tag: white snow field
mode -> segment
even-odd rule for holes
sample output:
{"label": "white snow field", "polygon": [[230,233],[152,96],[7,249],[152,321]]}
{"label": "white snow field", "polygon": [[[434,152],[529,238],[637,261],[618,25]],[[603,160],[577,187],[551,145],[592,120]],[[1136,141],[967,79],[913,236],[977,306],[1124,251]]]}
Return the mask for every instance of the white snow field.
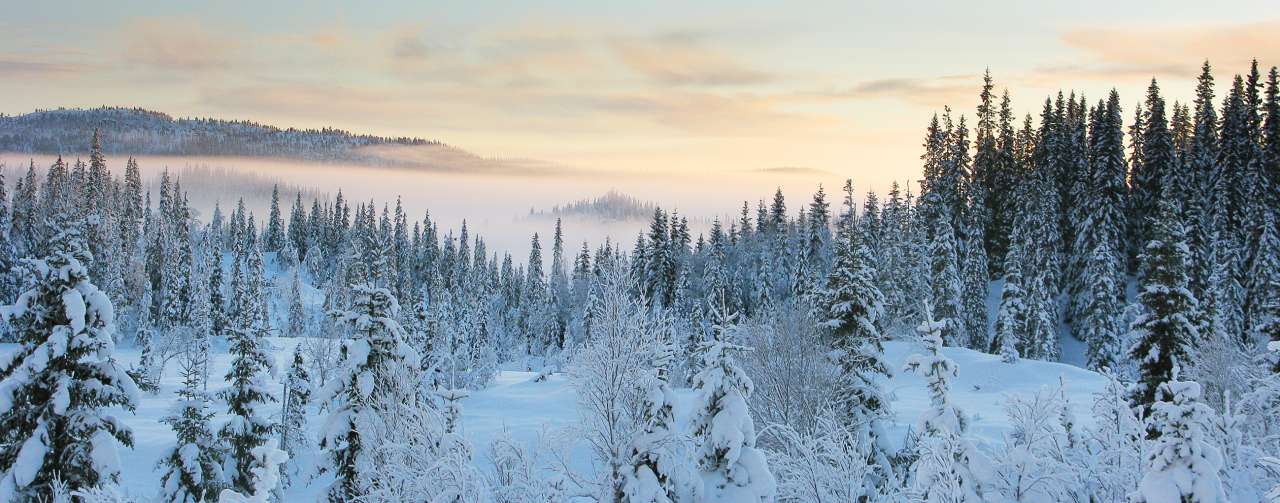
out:
{"label": "white snow field", "polygon": [[[971,416],[971,435],[980,447],[990,448],[1001,442],[1008,425],[1002,406],[1008,395],[1034,392],[1043,387],[1057,387],[1060,378],[1065,385],[1077,419],[1086,426],[1092,423],[1092,394],[1101,390],[1106,381],[1101,375],[1071,365],[1028,360],[1006,365],[999,357],[959,348],[946,348],[943,353],[957,362],[960,371],[952,392],[953,401]],[[578,421],[575,391],[565,374],[554,374],[542,382],[534,382],[537,372],[503,371],[483,390],[475,391],[464,402],[464,429],[474,449],[476,464],[483,470],[489,469],[488,451],[492,440],[504,435],[537,448],[545,435],[563,434]],[[167,366],[158,394],[145,393],[136,413],[114,411],[135,433],[134,449],[120,449],[123,464],[122,487],[130,496],[151,497],[160,485],[156,463],[175,438],[170,426],[160,421],[169,411],[180,383],[175,364]],[[897,371],[885,388],[893,394],[894,434],[900,439],[929,403],[921,378]],[[310,480],[297,478],[286,494],[286,501],[312,501],[324,492],[330,480],[327,476]],[[293,349],[303,338],[270,338],[275,351],[277,371],[271,382],[278,395]],[[896,372],[908,355],[920,349],[915,343],[896,341],[886,344],[886,357]],[[223,348],[215,348],[209,391],[219,390],[231,360]],[[584,445],[570,450],[572,468],[588,471],[591,465]],[[117,358],[125,368],[137,362],[139,355],[135,348],[119,348]],[[676,418],[683,424],[691,392],[681,389]],[[325,415],[313,405],[308,424],[314,430]],[[225,404],[214,402],[215,426],[225,418]],[[0,354],[14,350],[13,344],[2,344]],[[305,473],[312,460],[303,459],[301,463]]]}

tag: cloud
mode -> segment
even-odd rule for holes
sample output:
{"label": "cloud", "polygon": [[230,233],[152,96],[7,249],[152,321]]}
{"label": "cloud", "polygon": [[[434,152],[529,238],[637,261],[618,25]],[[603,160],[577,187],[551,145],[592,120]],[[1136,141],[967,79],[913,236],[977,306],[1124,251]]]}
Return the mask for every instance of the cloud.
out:
{"label": "cloud", "polygon": [[780,166],[776,167],[769,167],[751,170],[743,170],[750,173],[758,173],[771,174],[816,176],[835,176],[832,172],[822,169],[798,166]]}
{"label": "cloud", "polygon": [[188,18],[142,18],[126,24],[121,31],[123,38],[123,60],[128,63],[164,71],[172,75],[203,72],[226,69],[241,60],[240,47],[236,37],[223,31],[215,32],[199,20]]}
{"label": "cloud", "polygon": [[1122,26],[1078,27],[1066,30],[1060,38],[1064,43],[1085,53],[1097,61],[1089,64],[1058,67],[1060,73],[1100,79],[1117,77],[1170,75],[1189,78],[1197,75],[1202,60],[1207,59],[1218,68],[1228,69],[1232,72],[1245,72],[1252,58],[1273,62],[1280,61],[1280,19],[1238,24],[1127,24]]}
{"label": "cloud", "polygon": [[429,51],[425,43],[415,35],[404,35],[396,38],[393,43],[392,54],[396,60],[405,61],[421,61],[427,58]]}
{"label": "cloud", "polygon": [[621,62],[631,69],[658,83],[681,86],[694,85],[721,86],[739,86],[769,83],[776,77],[767,72],[750,68],[725,53],[704,46],[697,36],[684,32],[653,37],[615,41],[612,46]]}
{"label": "cloud", "polygon": [[830,99],[895,99],[918,105],[937,107],[970,101],[974,99],[981,84],[981,76],[976,75],[951,75],[932,78],[888,78],[863,81],[846,88],[801,94],[803,96]]}
{"label": "cloud", "polygon": [[0,57],[0,74],[13,78],[47,78],[71,75],[87,69],[85,65],[63,62],[30,61]]}

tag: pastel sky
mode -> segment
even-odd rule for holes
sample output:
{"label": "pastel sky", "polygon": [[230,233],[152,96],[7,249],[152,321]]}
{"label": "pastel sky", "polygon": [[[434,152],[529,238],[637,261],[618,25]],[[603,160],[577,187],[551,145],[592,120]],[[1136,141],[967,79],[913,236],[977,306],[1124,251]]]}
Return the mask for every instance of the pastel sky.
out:
{"label": "pastel sky", "polygon": [[109,105],[142,106],[176,115],[246,119],[286,126],[334,126],[356,131],[438,139],[488,157],[532,159],[582,169],[639,173],[705,173],[797,167],[861,179],[873,187],[916,176],[921,135],[930,114],[946,105],[971,115],[984,68],[990,68],[1000,87],[1008,87],[1020,112],[1035,111],[1045,95],[1063,87],[1100,99],[1113,86],[1119,89],[1129,114],[1150,77],[1158,75],[1172,99],[1187,99],[1200,63],[1209,57],[1224,81],[1256,57],[1265,65],[1280,64],[1280,10],[1273,0],[1206,1],[845,1],[817,2],[696,1],[356,2],[351,1],[71,2],[5,1],[0,27],[0,112],[17,115],[38,108]]}

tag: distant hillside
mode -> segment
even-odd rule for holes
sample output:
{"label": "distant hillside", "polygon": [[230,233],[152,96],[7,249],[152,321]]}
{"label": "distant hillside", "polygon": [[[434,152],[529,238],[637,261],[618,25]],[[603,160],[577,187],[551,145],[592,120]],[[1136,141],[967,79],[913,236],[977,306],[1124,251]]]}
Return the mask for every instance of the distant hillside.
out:
{"label": "distant hillside", "polygon": [[53,154],[87,151],[94,128],[101,129],[103,149],[110,154],[137,154],[199,156],[259,156],[331,161],[390,164],[386,159],[357,149],[372,146],[444,146],[438,142],[415,138],[396,138],[354,134],[340,129],[287,129],[246,121],[236,121],[202,118],[175,118],[163,113],[137,108],[104,107],[91,109],[64,109],[42,110],[15,116],[0,116],[0,151]]}
{"label": "distant hillside", "polygon": [[541,218],[568,217],[572,216],[596,218],[606,220],[628,220],[645,219],[651,217],[657,206],[651,202],[646,202],[615,190],[611,190],[602,196],[590,199],[583,199],[566,204],[553,206],[550,210],[530,211],[530,217]]}

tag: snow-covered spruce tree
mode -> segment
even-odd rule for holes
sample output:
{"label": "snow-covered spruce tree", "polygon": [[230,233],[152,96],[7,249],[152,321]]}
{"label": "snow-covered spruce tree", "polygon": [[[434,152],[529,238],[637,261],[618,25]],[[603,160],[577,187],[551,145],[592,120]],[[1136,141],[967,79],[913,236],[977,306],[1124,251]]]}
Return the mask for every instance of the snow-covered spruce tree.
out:
{"label": "snow-covered spruce tree", "polygon": [[981,241],[980,225],[971,225],[970,240],[964,245],[962,282],[963,314],[963,324],[969,339],[962,341],[965,347],[980,351],[986,350],[990,346],[988,306],[987,301],[989,294],[989,276],[988,261]]}
{"label": "snow-covered spruce tree", "polygon": [[205,267],[208,271],[208,292],[210,315],[211,335],[217,337],[223,336],[227,323],[227,306],[223,290],[224,280],[224,274],[222,266],[222,253],[221,240],[216,236],[212,236],[207,240],[206,247]]}
{"label": "snow-covered spruce tree", "polygon": [[942,355],[942,336],[946,321],[933,319],[931,307],[925,305],[925,321],[917,328],[927,353],[910,355],[902,370],[921,376],[929,389],[931,406],[919,419],[917,429],[924,437],[919,445],[920,453],[909,488],[917,500],[929,502],[951,501],[956,502],[982,502],[983,498],[987,466],[987,461],[964,436],[968,425],[967,417],[950,401],[951,382],[959,373],[954,361]]}
{"label": "snow-covered spruce tree", "polygon": [[1150,223],[1151,239],[1146,245],[1140,258],[1139,281],[1137,301],[1141,307],[1140,314],[1133,321],[1130,328],[1135,343],[1128,353],[1139,364],[1139,377],[1134,389],[1134,403],[1145,406],[1154,403],[1157,386],[1172,379],[1176,368],[1188,362],[1188,347],[1200,338],[1195,321],[1199,304],[1188,288],[1187,258],[1189,253],[1185,241],[1183,228],[1175,202],[1161,200],[1160,210]]}
{"label": "snow-covered spruce tree", "polygon": [[1001,293],[1001,300],[997,314],[995,331],[990,352],[999,353],[1004,363],[1014,363],[1020,358],[1019,347],[1024,338],[1027,316],[1027,309],[1025,296],[1022,286],[1023,281],[1020,246],[1018,242],[1014,241],[1010,243],[1004,267],[1004,281]]}
{"label": "snow-covered spruce tree", "polygon": [[268,351],[266,338],[268,331],[262,305],[260,250],[252,244],[253,250],[250,256],[248,271],[241,271],[240,290],[236,292],[234,316],[225,331],[232,357],[231,365],[225,377],[229,385],[218,394],[227,404],[230,417],[220,429],[220,435],[227,446],[226,471],[230,488],[241,493],[249,493],[252,488],[254,455],[253,450],[267,443],[276,426],[267,415],[263,405],[277,401],[267,388],[266,377],[275,371],[274,358]]}
{"label": "snow-covered spruce tree", "polygon": [[[310,445],[307,433],[307,410],[311,398],[312,386],[309,367],[303,358],[301,344],[295,347],[291,365],[288,370],[283,397],[283,409],[280,430],[280,448],[289,454],[291,459],[298,459],[301,452]],[[286,482],[290,479],[289,473],[285,472]]]}
{"label": "snow-covered spruce tree", "polygon": [[1132,503],[1210,503],[1227,501],[1219,474],[1223,461],[1220,451],[1208,442],[1202,426],[1214,416],[1213,410],[1199,401],[1201,390],[1199,383],[1174,380],[1158,385],[1158,401],[1151,405],[1152,414],[1148,420],[1148,426],[1159,433],[1147,455],[1147,470],[1137,490],[1128,497]]}
{"label": "snow-covered spruce tree", "polygon": [[253,462],[251,490],[241,492],[233,489],[225,489],[219,494],[218,503],[267,503],[279,500],[280,476],[278,467],[288,461],[288,454],[276,447],[274,441],[268,444],[256,447],[251,452]]}
{"label": "snow-covered spruce tree", "polygon": [[966,419],[962,412],[951,403],[949,394],[951,382],[958,374],[958,368],[954,361],[942,355],[942,334],[947,322],[933,319],[931,306],[925,305],[926,320],[916,329],[927,354],[914,354],[909,356],[902,371],[918,375],[925,379],[930,394],[931,406],[920,419],[918,428],[924,435],[960,434],[967,428]]}
{"label": "snow-covered spruce tree", "polygon": [[[4,179],[4,169],[0,166],[0,272],[0,295],[0,303],[8,302],[18,294],[19,280],[17,276],[17,250],[14,245],[10,230],[12,222],[8,204],[9,199]],[[0,333],[7,335],[7,330]],[[1,325],[4,320],[0,320]]]}
{"label": "snow-covered spruce tree", "polygon": [[158,467],[162,470],[160,500],[166,503],[195,503],[213,500],[224,485],[221,448],[217,444],[209,422],[213,415],[209,408],[210,397],[203,389],[203,362],[195,352],[188,352],[179,363],[183,384],[177,392],[177,401],[170,416],[166,416],[163,421],[171,426],[177,438],[177,444],[162,457]]}
{"label": "snow-covered spruce tree", "polygon": [[368,465],[368,450],[377,449],[380,439],[367,437],[364,432],[377,428],[382,419],[377,410],[385,404],[413,400],[415,391],[406,385],[410,380],[396,378],[394,374],[405,368],[417,368],[418,354],[406,344],[404,330],[397,321],[399,304],[388,289],[365,284],[352,286],[352,301],[349,310],[333,313],[339,321],[350,325],[354,339],[344,342],[341,354],[344,368],[326,387],[318,398],[322,401],[333,401],[332,411],[323,427],[320,445],[329,460],[325,470],[334,473],[335,479],[328,491],[329,501],[350,501],[364,495],[368,472],[374,468]]}
{"label": "snow-covered spruce tree", "polygon": [[935,217],[932,241],[929,246],[930,284],[930,297],[945,325],[943,333],[943,343],[954,346],[967,339],[964,335],[964,326],[959,317],[963,313],[962,288],[958,268],[957,252],[958,248],[953,227],[946,216]]}
{"label": "snow-covered spruce tree", "polygon": [[674,348],[671,342],[661,339],[650,344],[652,369],[642,378],[645,385],[643,404],[640,415],[641,429],[632,439],[629,449],[630,470],[626,472],[623,488],[624,500],[629,503],[673,503],[686,500],[692,491],[692,480],[684,459],[686,452],[682,445],[673,410],[675,396],[669,384],[670,367],[674,362]]}
{"label": "snow-covered spruce tree", "polygon": [[1108,241],[1099,241],[1085,267],[1083,277],[1086,299],[1082,306],[1083,316],[1079,324],[1080,330],[1080,339],[1088,344],[1087,356],[1089,368],[1096,370],[1114,367],[1122,353],[1121,331],[1119,326],[1122,302],[1120,286],[1114,283],[1119,274],[1115,269],[1121,264],[1109,247]]}
{"label": "snow-covered spruce tree", "polygon": [[91,283],[84,263],[89,259],[74,225],[47,242],[51,254],[42,259],[24,260],[31,286],[8,307],[7,318],[19,346],[0,360],[0,501],[34,500],[50,497],[52,481],[59,480],[70,490],[87,489],[116,482],[120,471],[115,442],[131,446],[134,437],[129,429],[103,409],[119,406],[131,411],[138,405],[139,393],[132,379],[114,362],[112,331],[114,310],[106,295]]}
{"label": "snow-covered spruce tree", "polygon": [[[756,437],[754,423],[747,406],[747,399],[753,391],[753,384],[735,361],[734,354],[749,349],[729,341],[734,327],[717,324],[713,329],[713,338],[701,344],[698,350],[702,358],[701,370],[692,379],[697,395],[697,403],[689,422],[696,445],[696,459],[703,480],[702,501],[713,502],[765,502],[773,500],[776,487],[776,482],[762,453],[755,446]],[[721,316],[732,323],[733,315]]]}
{"label": "snow-covered spruce tree", "polygon": [[288,319],[289,335],[296,337],[302,336],[306,334],[307,326],[307,320],[302,298],[302,284],[299,273],[299,268],[295,267],[293,271],[290,291],[289,296]]}
{"label": "snow-covered spruce tree", "polygon": [[880,331],[879,319],[883,311],[883,296],[875,284],[870,252],[864,244],[854,242],[855,229],[838,228],[834,263],[823,292],[824,316],[822,325],[830,331],[835,349],[835,362],[840,369],[840,378],[831,400],[840,421],[855,432],[860,448],[864,450],[869,464],[876,468],[867,474],[874,478],[867,480],[868,495],[887,483],[894,475],[883,421],[890,415],[888,400],[880,383],[892,374],[884,360],[883,337]]}

